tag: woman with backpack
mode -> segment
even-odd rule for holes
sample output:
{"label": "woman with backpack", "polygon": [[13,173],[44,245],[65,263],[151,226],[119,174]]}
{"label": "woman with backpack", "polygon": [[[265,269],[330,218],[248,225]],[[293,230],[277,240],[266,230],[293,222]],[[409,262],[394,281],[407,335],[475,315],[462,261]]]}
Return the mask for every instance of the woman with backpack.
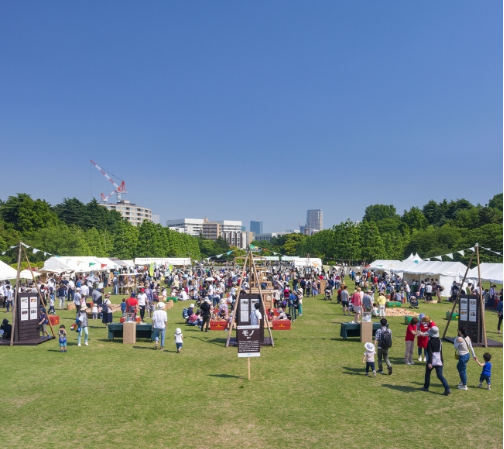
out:
{"label": "woman with backpack", "polygon": [[444,362],[442,352],[442,344],[439,335],[439,328],[433,325],[428,332],[429,340],[427,345],[428,361],[426,366],[424,386],[420,389],[423,391],[429,391],[431,373],[434,368],[436,370],[436,374],[445,389],[443,394],[446,396],[452,393],[447,382],[443,375],[443,366]]}
{"label": "woman with backpack", "polygon": [[458,389],[467,390],[467,375],[466,371],[468,362],[470,357],[469,351],[471,351],[474,360],[477,360],[470,338],[467,334],[466,327],[460,327],[458,330],[459,337],[454,341],[454,346],[457,353],[458,358],[457,369],[458,370],[461,382],[458,385]]}

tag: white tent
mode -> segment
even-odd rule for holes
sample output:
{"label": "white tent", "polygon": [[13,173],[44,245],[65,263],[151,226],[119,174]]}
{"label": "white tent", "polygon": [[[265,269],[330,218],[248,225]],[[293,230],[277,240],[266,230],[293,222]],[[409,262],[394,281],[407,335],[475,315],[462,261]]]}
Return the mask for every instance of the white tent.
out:
{"label": "white tent", "polygon": [[[191,258],[177,258],[171,257],[173,258],[136,258],[134,262],[137,265],[149,265],[152,263],[159,266],[164,264],[178,266],[191,266]],[[129,261],[124,261],[127,262]]]}
{"label": "white tent", "polygon": [[17,270],[14,269],[5,263],[1,261],[0,262],[0,280],[7,280],[16,279],[17,275]]}
{"label": "white tent", "polygon": [[302,257],[293,260],[295,268],[302,268],[308,266],[308,261],[309,259],[310,264],[313,268],[317,268],[322,269],[322,262],[320,258],[310,258],[310,259]]}
{"label": "white tent", "polygon": [[[503,284],[503,275],[504,263],[480,263],[481,279],[484,281],[488,281],[494,283]],[[478,268],[477,266],[469,270],[467,277],[470,279],[478,279]]]}
{"label": "white tent", "polygon": [[377,260],[373,262],[366,268],[369,268],[374,271],[388,271],[388,272],[392,271],[397,272],[397,267],[401,266],[401,261],[397,260]]}
{"label": "white tent", "polygon": [[410,262],[402,262],[399,268],[403,273],[404,280],[411,284],[412,280],[419,280],[427,278],[433,279],[435,280],[444,287],[443,295],[446,296],[450,294],[450,289],[454,281],[461,282],[467,268],[466,266],[459,262],[427,261],[414,261]]}
{"label": "white tent", "polygon": [[38,271],[42,272],[56,272],[56,273],[73,271],[60,257],[52,256],[44,262],[44,267]]}
{"label": "white tent", "polygon": [[[32,280],[34,276],[35,278],[41,275],[40,274],[40,273],[36,271],[31,271],[27,269],[20,271],[20,277],[21,279]],[[33,276],[32,275],[33,272]]]}
{"label": "white tent", "polygon": [[96,258],[100,261],[101,265],[106,265],[104,268],[108,270],[113,270],[118,269],[122,266],[119,264],[112,260],[107,258],[98,257]]}

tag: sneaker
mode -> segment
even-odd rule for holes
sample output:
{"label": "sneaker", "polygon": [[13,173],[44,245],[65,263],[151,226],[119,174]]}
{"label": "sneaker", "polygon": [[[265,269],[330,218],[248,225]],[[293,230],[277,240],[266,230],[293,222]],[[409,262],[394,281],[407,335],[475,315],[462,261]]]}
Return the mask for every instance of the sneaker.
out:
{"label": "sneaker", "polygon": [[458,383],[458,387],[460,387],[464,385],[462,384],[464,383],[460,382]]}
{"label": "sneaker", "polygon": [[164,347],[162,346],[161,345],[160,350],[164,350]]}
{"label": "sneaker", "polygon": [[88,342],[86,340],[85,345],[88,346]]}
{"label": "sneaker", "polygon": [[376,372],[381,374],[384,372],[382,371],[384,370],[380,369]]}
{"label": "sneaker", "polygon": [[422,391],[428,392],[430,390],[428,388],[422,387],[419,389]]}
{"label": "sneaker", "polygon": [[443,394],[443,395],[447,396],[451,394],[451,390],[445,390]]}
{"label": "sneaker", "polygon": [[458,389],[464,390],[468,390],[468,387],[465,385],[458,385]]}
{"label": "sneaker", "polygon": [[376,377],[376,371],[373,371],[373,377]]}
{"label": "sneaker", "polygon": [[365,376],[369,376],[369,373],[367,372],[366,371]]}
{"label": "sneaker", "polygon": [[491,385],[487,385],[486,389],[489,390],[491,390]]}
{"label": "sneaker", "polygon": [[388,374],[391,375],[392,373],[392,366],[389,366],[388,369]]}
{"label": "sneaker", "polygon": [[77,346],[79,346],[80,348],[81,344],[79,342]]}
{"label": "sneaker", "polygon": [[478,388],[482,388],[483,386],[483,384],[481,383],[479,383]]}
{"label": "sneaker", "polygon": [[415,363],[414,362],[410,362],[409,365],[415,365]]}
{"label": "sneaker", "polygon": [[411,363],[409,362],[405,362],[406,365],[411,365]]}
{"label": "sneaker", "polygon": [[422,358],[421,355],[418,359],[419,362],[422,362]]}

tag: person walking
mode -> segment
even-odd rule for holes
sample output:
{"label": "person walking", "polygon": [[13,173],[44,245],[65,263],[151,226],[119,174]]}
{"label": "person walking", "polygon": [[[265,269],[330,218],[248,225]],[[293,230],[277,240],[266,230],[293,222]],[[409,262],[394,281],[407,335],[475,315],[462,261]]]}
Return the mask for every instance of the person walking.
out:
{"label": "person walking", "polygon": [[155,344],[155,349],[157,349],[160,340],[160,350],[164,349],[167,321],[167,313],[164,309],[164,303],[159,302],[157,306],[157,310],[153,313],[152,318],[152,324],[154,332]]}
{"label": "person walking", "polygon": [[439,330],[436,325],[428,330],[429,340],[427,345],[428,361],[426,367],[424,385],[421,389],[423,391],[429,391],[430,383],[430,378],[432,370],[435,369],[437,377],[441,382],[444,388],[444,395],[446,396],[452,393],[447,382],[443,375],[443,366],[444,362],[442,352],[442,344],[439,335]]}
{"label": "person walking", "polygon": [[85,336],[84,343],[87,347],[88,345],[89,334],[88,329],[88,319],[86,309],[84,308],[79,311],[78,315],[79,327],[80,329],[78,333],[77,346],[81,347],[81,339],[83,332]]}
{"label": "person walking", "polygon": [[377,300],[378,304],[378,313],[379,317],[385,317],[386,315],[386,305],[387,299],[385,295],[384,291],[381,291],[379,295]]}
{"label": "person walking", "polygon": [[469,360],[470,356],[469,351],[471,352],[474,360],[477,360],[470,338],[467,334],[466,328],[461,326],[458,330],[459,337],[456,338],[454,342],[454,346],[458,356],[457,370],[458,370],[461,382],[458,385],[458,389],[464,390],[468,390],[467,383],[467,364]]}
{"label": "person walking", "polygon": [[378,349],[378,373],[383,373],[383,360],[388,368],[388,374],[391,375],[392,373],[392,366],[389,359],[388,354],[390,349],[392,345],[392,331],[388,328],[388,324],[387,319],[383,318],[380,320],[381,328],[376,331],[375,338],[375,345]]}

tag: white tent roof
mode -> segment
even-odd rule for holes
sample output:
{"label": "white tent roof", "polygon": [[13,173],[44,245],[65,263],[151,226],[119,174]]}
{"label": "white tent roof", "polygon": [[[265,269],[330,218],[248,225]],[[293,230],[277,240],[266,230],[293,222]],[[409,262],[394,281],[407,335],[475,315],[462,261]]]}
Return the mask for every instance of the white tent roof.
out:
{"label": "white tent roof", "polygon": [[377,270],[390,271],[390,270],[397,271],[397,267],[401,265],[401,261],[397,260],[376,260],[369,265],[369,268]]}
{"label": "white tent roof", "polygon": [[422,260],[418,254],[416,252],[414,256],[412,252],[409,257],[403,260],[403,262],[418,261]]}
{"label": "white tent roof", "polygon": [[[298,268],[300,268],[308,266],[308,258],[303,258],[301,257],[297,259],[294,259],[294,266]],[[309,259],[310,265],[314,268],[322,268],[322,262],[320,258],[311,258]]]}
{"label": "white tent roof", "polygon": [[[20,271],[20,277],[21,279],[32,280],[34,276],[35,277],[41,276],[39,275],[41,274],[36,271],[31,272],[31,271],[27,269]],[[33,273],[33,277],[32,277],[32,273]]]}
{"label": "white tent roof", "polygon": [[17,271],[5,263],[1,261],[0,262],[0,280],[7,280],[16,279],[17,275]]}
{"label": "white tent roof", "polygon": [[45,272],[56,272],[73,271],[60,257],[52,256],[44,262],[44,264],[43,268],[38,271]]}
{"label": "white tent roof", "polygon": [[101,262],[102,266],[103,264],[107,264],[106,265],[105,269],[112,270],[117,269],[121,267],[120,264],[117,263],[107,258],[97,257],[97,259]]}
{"label": "white tent roof", "polygon": [[[481,275],[481,279],[488,282],[503,284],[503,277],[504,263],[481,263],[480,266]],[[469,270],[467,277],[471,279],[478,279],[478,268],[477,266]]]}
{"label": "white tent roof", "polygon": [[422,261],[414,261],[401,263],[397,270],[406,273],[428,275],[463,277],[467,267],[459,262],[429,261]]}

